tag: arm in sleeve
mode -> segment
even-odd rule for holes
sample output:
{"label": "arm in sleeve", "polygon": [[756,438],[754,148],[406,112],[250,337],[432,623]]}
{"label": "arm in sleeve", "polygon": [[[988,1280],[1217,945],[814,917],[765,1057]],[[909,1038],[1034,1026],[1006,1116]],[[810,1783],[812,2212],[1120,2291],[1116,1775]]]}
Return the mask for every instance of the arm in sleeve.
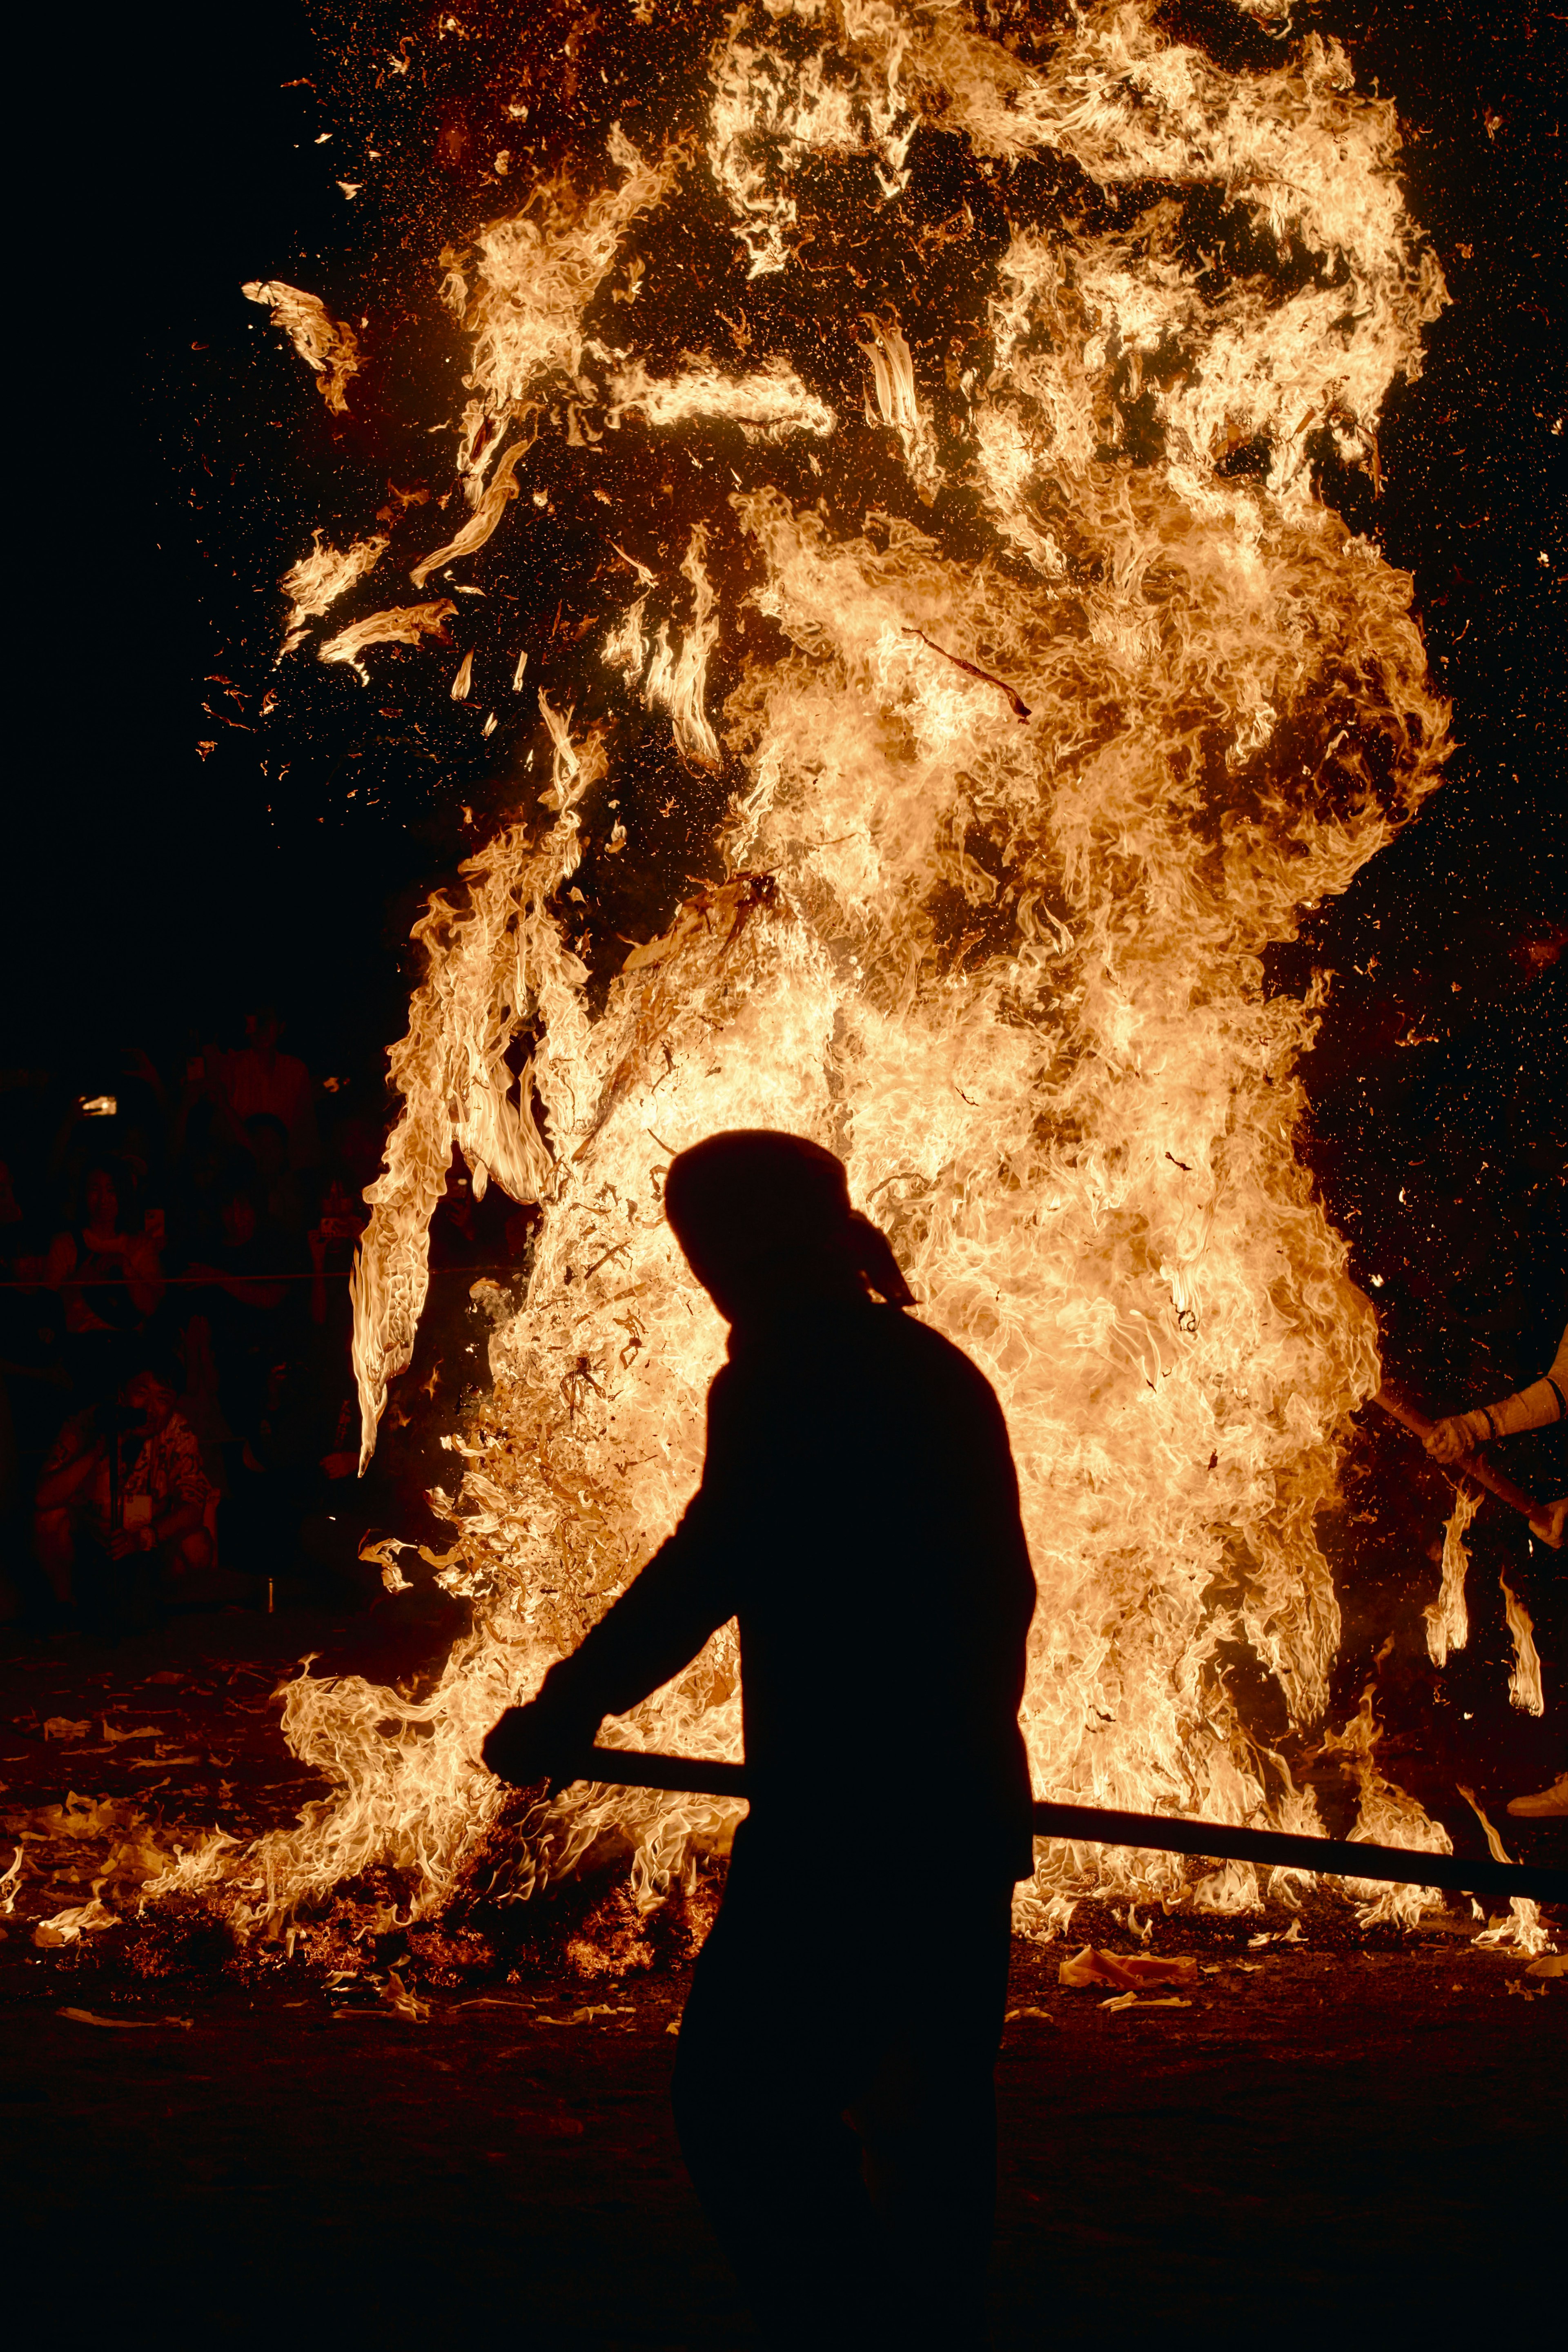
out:
{"label": "arm in sleeve", "polygon": [[1552,1363],[1542,1377],[1519,1391],[1450,1420],[1462,1423],[1466,1437],[1474,1444],[1484,1444],[1492,1439],[1547,1426],[1563,1418],[1568,1405],[1568,1334],[1565,1330]]}
{"label": "arm in sleeve", "polygon": [[1499,1435],[1548,1425],[1563,1418],[1568,1407],[1568,1331],[1564,1332],[1551,1367],[1539,1380],[1489,1409]]}
{"label": "arm in sleeve", "polygon": [[625,1712],[668,1681],[696,1656],[712,1633],[735,1613],[742,1517],[734,1506],[742,1482],[726,1374],[721,1373],[710,1391],[704,1480],[675,1531],[570,1657],[551,1670],[541,1690],[541,1699],[591,1718]]}

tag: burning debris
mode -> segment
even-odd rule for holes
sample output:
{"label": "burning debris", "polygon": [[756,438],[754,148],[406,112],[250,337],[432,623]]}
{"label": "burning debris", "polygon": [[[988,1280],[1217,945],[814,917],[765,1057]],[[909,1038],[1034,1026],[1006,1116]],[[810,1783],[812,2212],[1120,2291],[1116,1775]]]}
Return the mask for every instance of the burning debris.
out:
{"label": "burning debris", "polygon": [[[416,929],[426,967],[390,1069],[402,1100],[357,1267],[354,1349],[366,1461],[426,1303],[428,1226],[452,1157],[542,1213],[523,1299],[489,1333],[490,1387],[463,1422],[441,1579],[475,1620],[426,1697],[303,1673],[285,1696],[288,1738],[336,1787],[293,1831],[185,1856],[158,1888],[207,1891],[243,1930],[271,1930],[373,1868],[395,1872],[410,1919],[439,1911],[497,1819],[503,1794],[477,1763],[481,1734],[598,1615],[673,1524],[700,1471],[702,1401],[723,1337],[661,1220],[668,1158],[721,1127],[784,1127],[829,1144],[894,1242],[925,1315],[979,1363],[1006,1406],[1040,1592],[1023,1721],[1042,1796],[1321,1833],[1315,1794],[1242,1717],[1223,1662],[1238,1644],[1271,1679],[1292,1725],[1322,1727],[1341,1626],[1314,1517],[1332,1498],[1351,1414],[1379,1385],[1375,1326],[1291,1145],[1313,1007],[1263,993],[1260,958],[1386,842],[1439,782],[1447,729],[1400,574],[1315,496],[1318,437],[1356,460],[1446,294],[1402,202],[1393,109],[1359,92],[1338,47],[1308,35],[1269,73],[1232,73],[1159,31],[1149,5],[1098,5],[1016,55],[953,6],[772,0],[697,26],[653,4],[607,29],[576,28],[569,92],[548,30],[517,34],[473,108],[508,121],[480,218],[406,232],[463,339],[465,394],[441,516],[369,503],[344,553],[324,543],[286,574],[288,651],[339,603],[352,614],[315,652],[367,679],[391,646],[445,698],[452,669],[427,657],[483,559],[457,684],[494,737],[503,817]],[[728,1844],[732,1802],[578,1785],[538,1809],[500,1868],[517,1898],[613,1848],[644,1912]],[[616,1735],[627,1744],[734,1758],[741,1741],[731,1634],[726,1633]],[[1093,1887],[1186,1900],[1175,1860],[1047,1843],[1023,1920],[1046,1928]],[[1342,1735],[1361,1776],[1363,1835],[1447,1852],[1447,1835],[1372,1764],[1370,1711]],[[338,407],[358,348],[311,298],[258,287]],[[1463,1641],[1463,1527],[1456,1524],[1432,1642]],[[353,614],[384,556],[437,600]],[[1262,1893],[1250,1864],[1205,1881],[1213,1907],[1241,1910]],[[673,881],[654,845],[677,807],[689,844]],[[1428,1896],[1367,1887],[1381,1917],[1414,1918]]]}
{"label": "burning debris", "polygon": [[347,415],[347,385],[363,365],[353,330],[331,316],[319,297],[279,281],[248,282],[242,289],[247,299],[270,309],[272,324],[286,333],[301,359],[318,377],[320,389],[329,409],[338,415]]}

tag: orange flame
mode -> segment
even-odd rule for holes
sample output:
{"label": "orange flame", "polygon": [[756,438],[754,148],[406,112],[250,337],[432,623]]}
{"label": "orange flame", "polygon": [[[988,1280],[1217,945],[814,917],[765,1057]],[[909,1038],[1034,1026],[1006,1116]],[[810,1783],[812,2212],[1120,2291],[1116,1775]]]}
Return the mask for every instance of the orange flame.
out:
{"label": "orange flame", "polygon": [[[1008,1412],[1040,1591],[1023,1717],[1040,1794],[1317,1831],[1315,1800],[1242,1721],[1222,1660],[1239,1643],[1273,1675],[1295,1725],[1321,1722],[1341,1622],[1314,1518],[1332,1498],[1350,1414],[1379,1384],[1374,1323],[1291,1148],[1313,1007],[1264,995],[1260,955],[1378,850],[1439,781],[1447,711],[1429,685],[1407,579],[1315,500],[1304,444],[1322,425],[1353,456],[1446,295],[1400,198],[1393,110],[1357,94],[1342,51],[1310,37],[1273,73],[1237,78],[1156,30],[1150,5],[1088,7],[1037,70],[980,35],[957,6],[876,0],[742,0],[710,64],[705,162],[755,279],[796,268],[796,174],[810,158],[869,156],[885,202],[899,197],[915,131],[961,137],[996,165],[1051,149],[1107,193],[1151,179],[1218,188],[1259,233],[1320,259],[1292,278],[1200,287],[1168,202],[1062,243],[1021,226],[994,268],[990,373],[962,375],[968,445],[939,439],[921,369],[896,319],[862,312],[868,418],[899,451],[918,504],[969,487],[996,532],[990,556],[876,509],[849,536],[766,475],[771,451],[847,429],[778,353],[735,379],[700,355],[676,378],[594,344],[583,319],[636,219],[689,200],[692,156],[674,146],[651,165],[616,131],[607,191],[583,200],[552,178],[443,267],[471,348],[459,466],[473,518],[412,574],[461,561],[500,528],[545,414],[569,450],[587,451],[631,414],[658,432],[741,423],[754,466],[730,502],[752,561],[748,603],[773,628],[742,637],[698,526],[688,534],[689,625],[644,631],[651,572],[600,646],[633,703],[665,710],[684,759],[741,774],[722,834],[727,875],[627,958],[596,1012],[552,904],[579,864],[583,803],[617,758],[614,726],[583,734],[540,694],[552,763],[546,828],[514,821],[464,868],[467,904],[437,898],[416,929],[427,966],[391,1071],[403,1099],[356,1271],[354,1356],[367,1460],[390,1382],[407,1363],[427,1284],[427,1228],[456,1142],[475,1174],[544,1211],[525,1305],[491,1336],[493,1388],[458,1439],[445,1584],[476,1602],[476,1627],[419,1705],[353,1678],[289,1685],[285,1727],[340,1793],[241,1856],[214,1844],[161,1884],[218,1885],[241,1920],[274,1926],[373,1861],[395,1861],[424,1911],[441,1902],[500,1799],[476,1759],[482,1732],[593,1621],[672,1525],[699,1476],[702,1401],[724,1334],[663,1227],[660,1175],[671,1153],[727,1125],[789,1127],[842,1153],[857,1201],[889,1228],[927,1317],[983,1366]],[[556,1800],[518,1864],[524,1894],[616,1825],[647,1901],[732,1822],[726,1803],[576,1787]],[[731,1630],[608,1738],[733,1756],[741,1739]],[[1171,1860],[1046,1844],[1019,1916],[1047,1930],[1095,1884],[1178,1897],[1182,1867]],[[1360,1834],[1447,1851],[1447,1836],[1375,1769],[1371,1701],[1341,1736],[1362,1787]],[[323,660],[439,625],[449,604],[371,616],[321,646]],[[1238,1910],[1259,1899],[1256,1873],[1232,1866],[1201,1884],[1199,1904]],[[1159,429],[1156,455],[1116,462],[1128,402],[1143,399]],[[721,642],[742,667],[721,711],[708,707],[710,656]],[[1366,1885],[1371,1916],[1415,1916],[1426,1896]],[[526,1024],[541,1040],[516,1100],[503,1055]],[[1267,473],[1216,474],[1227,450],[1266,442]],[[1433,1640],[1462,1640],[1455,1559]]]}

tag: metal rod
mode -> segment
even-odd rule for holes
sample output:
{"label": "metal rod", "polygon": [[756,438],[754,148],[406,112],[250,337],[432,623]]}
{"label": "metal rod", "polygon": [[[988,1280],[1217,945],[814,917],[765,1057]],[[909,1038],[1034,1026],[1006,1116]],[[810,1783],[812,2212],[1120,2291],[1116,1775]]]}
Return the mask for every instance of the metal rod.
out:
{"label": "metal rod", "polygon": [[[1433,1886],[1447,1891],[1568,1904],[1568,1870],[1419,1851],[1036,1800],[1033,1826],[1037,1836],[1242,1861],[1320,1874]],[[609,1785],[743,1799],[748,1795],[746,1768],[742,1763],[595,1747],[582,1759],[585,1769],[574,1777]]]}

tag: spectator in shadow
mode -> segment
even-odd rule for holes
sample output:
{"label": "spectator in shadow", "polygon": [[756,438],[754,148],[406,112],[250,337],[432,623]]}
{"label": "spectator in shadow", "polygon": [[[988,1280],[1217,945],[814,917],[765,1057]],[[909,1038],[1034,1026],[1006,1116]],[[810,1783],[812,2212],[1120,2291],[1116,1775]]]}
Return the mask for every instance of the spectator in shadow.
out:
{"label": "spectator in shadow", "polygon": [[314,1166],[320,1156],[312,1083],[304,1061],[278,1049],[282,1025],[274,1005],[265,1002],[246,1014],[246,1046],[218,1058],[217,1081],[230,1113],[242,1129],[258,1114],[268,1115],[281,1122],[288,1139],[289,1166],[296,1171]]}
{"label": "spectator in shadow", "polygon": [[78,1394],[89,1399],[102,1389],[125,1335],[143,1328],[164,1296],[161,1254],[163,1238],[163,1212],[145,1208],[133,1171],[123,1160],[100,1158],[87,1166],[76,1210],[51,1240],[45,1264],[45,1281],[60,1296],[67,1360]]}
{"label": "spectator in shadow", "polygon": [[307,1213],[304,1192],[289,1160],[289,1138],[282,1119],[265,1111],[253,1116],[245,1123],[245,1139],[255,1167],[254,1193],[263,1226],[286,1244],[297,1245],[306,1233]]}
{"label": "spectator in shadow", "polygon": [[71,1385],[61,1346],[62,1302],[47,1283],[44,1232],[27,1210],[23,1181],[15,1181],[10,1161],[0,1160],[0,1574],[26,1619],[41,1620],[48,1615],[48,1597],[32,1551],[30,1523],[32,1495],[37,1468],[71,1403]]}
{"label": "spectator in shadow", "polygon": [[253,1428],[261,1408],[268,1370],[284,1349],[289,1286],[277,1237],[264,1233],[254,1192],[255,1171],[246,1162],[232,1162],[218,1188],[220,1237],[208,1254],[192,1256],[185,1270],[192,1307],[205,1321],[216,1370],[218,1402],[231,1436],[238,1437]]}
{"label": "spectator in shadow", "polygon": [[357,1401],[345,1351],[316,1344],[276,1363],[269,1371],[263,1410],[246,1437],[232,1480],[236,1524],[228,1551],[236,1565],[256,1575],[298,1575],[316,1589],[317,1598],[357,1601],[367,1579],[358,1570],[358,1542],[367,1506],[379,1499],[380,1478],[359,1483]]}
{"label": "spectator in shadow", "polygon": [[1017,1718],[1035,1593],[1005,1426],[994,1391],[961,1351],[903,1312],[911,1297],[884,1234],[851,1210],[842,1164],[803,1139],[761,1131],[720,1135],[675,1159],[668,1175],[666,1213],[692,1269],[731,1326],[728,1361],[710,1388],[703,1482],[673,1536],[529,1706],[507,1711],[484,1744],[489,1767],[516,1785],[579,1775],[602,1716],[624,1713],[683,1668],[731,1615],[739,1619],[750,1814],[737,1834],[721,1912],[700,1958],[681,2030],[673,2095],[682,2148],[698,2189],[771,2347],[965,2347],[984,2342],[984,2284],[994,2193],[994,2067],[1005,2011],[1012,1884],[1032,1869],[1029,1779]]}
{"label": "spectator in shadow", "polygon": [[161,1594],[214,1562],[217,1496],[202,1465],[197,1440],[176,1408],[180,1376],[177,1365],[156,1359],[143,1362],[112,1395],[70,1417],[45,1462],[35,1496],[34,1528],[37,1553],[62,1613],[73,1608],[87,1631],[112,1634],[149,1618]]}

